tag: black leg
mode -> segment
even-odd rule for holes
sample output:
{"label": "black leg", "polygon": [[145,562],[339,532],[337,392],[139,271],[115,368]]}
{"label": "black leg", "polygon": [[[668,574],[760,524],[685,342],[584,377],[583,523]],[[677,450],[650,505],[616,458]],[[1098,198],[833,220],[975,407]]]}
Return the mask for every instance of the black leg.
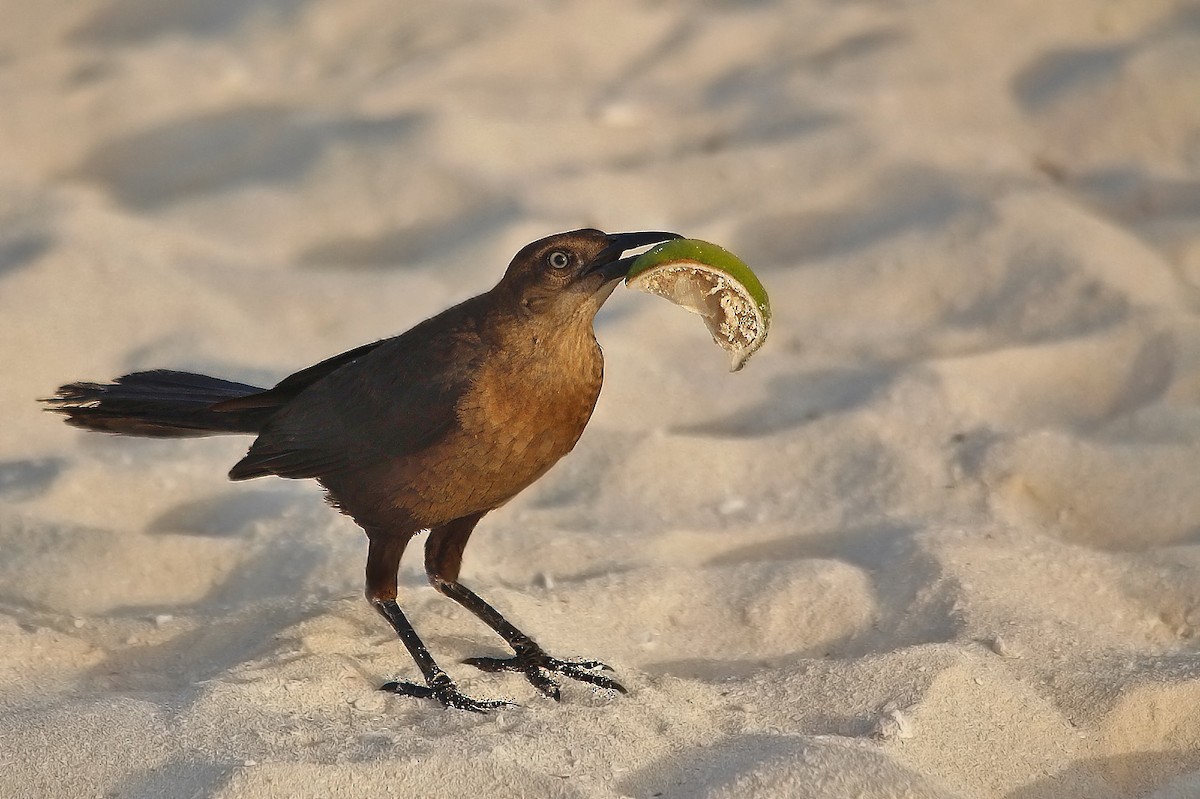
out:
{"label": "black leg", "polygon": [[490,627],[513,648],[516,656],[509,658],[473,657],[463,662],[488,671],[516,671],[524,674],[531,684],[545,695],[558,700],[560,696],[559,686],[548,674],[554,673],[602,688],[626,694],[624,687],[614,680],[595,672],[611,668],[597,661],[581,660],[562,660],[549,656],[538,644],[507,621],[500,612],[458,581],[463,549],[483,513],[459,519],[432,530],[426,546],[426,571],[434,587],[470,611]]}
{"label": "black leg", "polygon": [[426,684],[422,686],[415,683],[392,681],[380,686],[380,690],[408,696],[435,699],[445,706],[476,712],[482,712],[511,704],[500,700],[476,700],[460,693],[452,680],[437,664],[395,601],[395,599],[372,601],[373,606],[389,623],[397,633],[425,678]]}
{"label": "black leg", "polygon": [[371,538],[366,572],[367,576],[366,594],[373,607],[387,620],[409,652],[425,679],[426,685],[393,681],[385,684],[379,689],[402,695],[435,699],[445,706],[476,712],[485,712],[511,703],[495,700],[480,701],[461,694],[452,680],[438,665],[396,602],[398,568],[408,537],[392,538],[378,536]]}
{"label": "black leg", "polygon": [[472,591],[459,582],[438,584],[439,590],[469,610],[492,628],[513,648],[515,655],[509,658],[476,657],[467,659],[462,662],[487,671],[514,671],[523,673],[533,686],[547,696],[556,700],[560,698],[559,686],[546,672],[553,673],[592,685],[624,694],[626,690],[619,682],[596,672],[600,670],[613,670],[602,662],[591,660],[563,660],[550,656],[534,641],[511,624],[494,608]]}

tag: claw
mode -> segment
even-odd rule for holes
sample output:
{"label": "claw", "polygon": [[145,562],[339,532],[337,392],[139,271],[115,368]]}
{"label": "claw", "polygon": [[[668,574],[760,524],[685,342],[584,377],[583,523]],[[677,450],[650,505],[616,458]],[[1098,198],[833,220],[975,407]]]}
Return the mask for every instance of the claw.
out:
{"label": "claw", "polygon": [[566,662],[577,667],[590,670],[602,670],[612,672],[616,671],[612,667],[602,662],[593,660],[572,660]]}
{"label": "claw", "polygon": [[462,663],[473,666],[481,670],[491,672],[495,672],[511,670],[510,662],[513,658],[477,657],[463,659]]}
{"label": "claw", "polygon": [[422,685],[406,682],[391,681],[380,686],[379,690],[401,695],[434,699],[444,706],[471,712],[484,713],[497,708],[514,705],[513,703],[501,700],[477,700],[460,693],[452,682],[440,682],[434,686]]}
{"label": "claw", "polygon": [[550,656],[539,648],[525,650],[509,658],[481,657],[468,658],[462,662],[488,672],[511,671],[523,673],[529,681],[539,692],[556,701],[560,699],[560,687],[546,672],[560,675],[604,689],[626,694],[627,690],[617,681],[594,672],[598,670],[614,671],[602,662],[591,660],[561,660]]}

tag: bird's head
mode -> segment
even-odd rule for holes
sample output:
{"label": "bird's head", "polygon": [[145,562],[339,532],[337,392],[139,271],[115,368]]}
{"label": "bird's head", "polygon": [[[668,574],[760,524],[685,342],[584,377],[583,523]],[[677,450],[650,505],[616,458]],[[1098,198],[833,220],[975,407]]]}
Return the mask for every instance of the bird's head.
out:
{"label": "bird's head", "polygon": [[588,322],[612,292],[618,281],[624,278],[636,256],[623,257],[627,251],[681,237],[677,234],[665,232],[642,232],[609,234],[593,229],[583,229],[549,236],[529,244],[517,253],[497,288],[512,297],[522,312],[554,315],[566,319],[584,313]]}

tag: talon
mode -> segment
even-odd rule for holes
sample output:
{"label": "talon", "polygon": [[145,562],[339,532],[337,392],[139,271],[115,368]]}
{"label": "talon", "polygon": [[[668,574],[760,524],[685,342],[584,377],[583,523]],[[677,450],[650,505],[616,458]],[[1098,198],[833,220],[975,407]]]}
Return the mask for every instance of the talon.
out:
{"label": "talon", "polygon": [[466,659],[461,662],[489,672],[510,671],[523,673],[533,686],[544,695],[557,701],[561,698],[560,686],[545,673],[560,675],[604,689],[627,695],[627,690],[617,681],[593,672],[597,670],[615,671],[601,661],[589,660],[562,660],[551,657],[539,648],[523,647],[515,656],[507,658],[485,657],[474,657]]}
{"label": "talon", "polygon": [[593,674],[589,672],[581,672],[577,674],[568,674],[581,682],[585,682],[600,688],[611,690],[624,695],[628,693],[627,689],[621,684],[615,680],[597,674]]}
{"label": "talon", "polygon": [[481,670],[491,672],[497,672],[513,669],[508,664],[508,659],[504,659],[492,657],[473,657],[460,661],[464,664],[473,666]]}
{"label": "talon", "polygon": [[433,691],[430,687],[406,682],[389,681],[378,688],[381,691],[421,698],[428,698],[433,696]]}
{"label": "talon", "polygon": [[482,713],[505,706],[514,706],[514,703],[502,700],[477,700],[460,693],[452,682],[443,682],[433,686],[428,686],[405,682],[390,681],[380,686],[379,690],[402,695],[420,698],[433,698],[444,706],[466,711]]}
{"label": "talon", "polygon": [[561,697],[560,686],[551,678],[542,672],[540,668],[536,667],[524,672],[533,686],[543,694],[556,701],[560,701]]}

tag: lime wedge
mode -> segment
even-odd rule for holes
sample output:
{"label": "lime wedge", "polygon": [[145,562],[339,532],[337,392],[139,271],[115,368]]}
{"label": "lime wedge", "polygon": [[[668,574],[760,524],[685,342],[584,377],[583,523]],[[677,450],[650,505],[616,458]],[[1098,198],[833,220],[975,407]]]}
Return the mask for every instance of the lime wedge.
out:
{"label": "lime wedge", "polygon": [[715,342],[730,353],[732,371],[739,371],[749,358],[766,341],[771,315],[767,292],[751,269],[733,254],[715,244],[695,239],[675,239],[655,246],[634,261],[625,280],[628,287],[663,297],[702,317]]}

